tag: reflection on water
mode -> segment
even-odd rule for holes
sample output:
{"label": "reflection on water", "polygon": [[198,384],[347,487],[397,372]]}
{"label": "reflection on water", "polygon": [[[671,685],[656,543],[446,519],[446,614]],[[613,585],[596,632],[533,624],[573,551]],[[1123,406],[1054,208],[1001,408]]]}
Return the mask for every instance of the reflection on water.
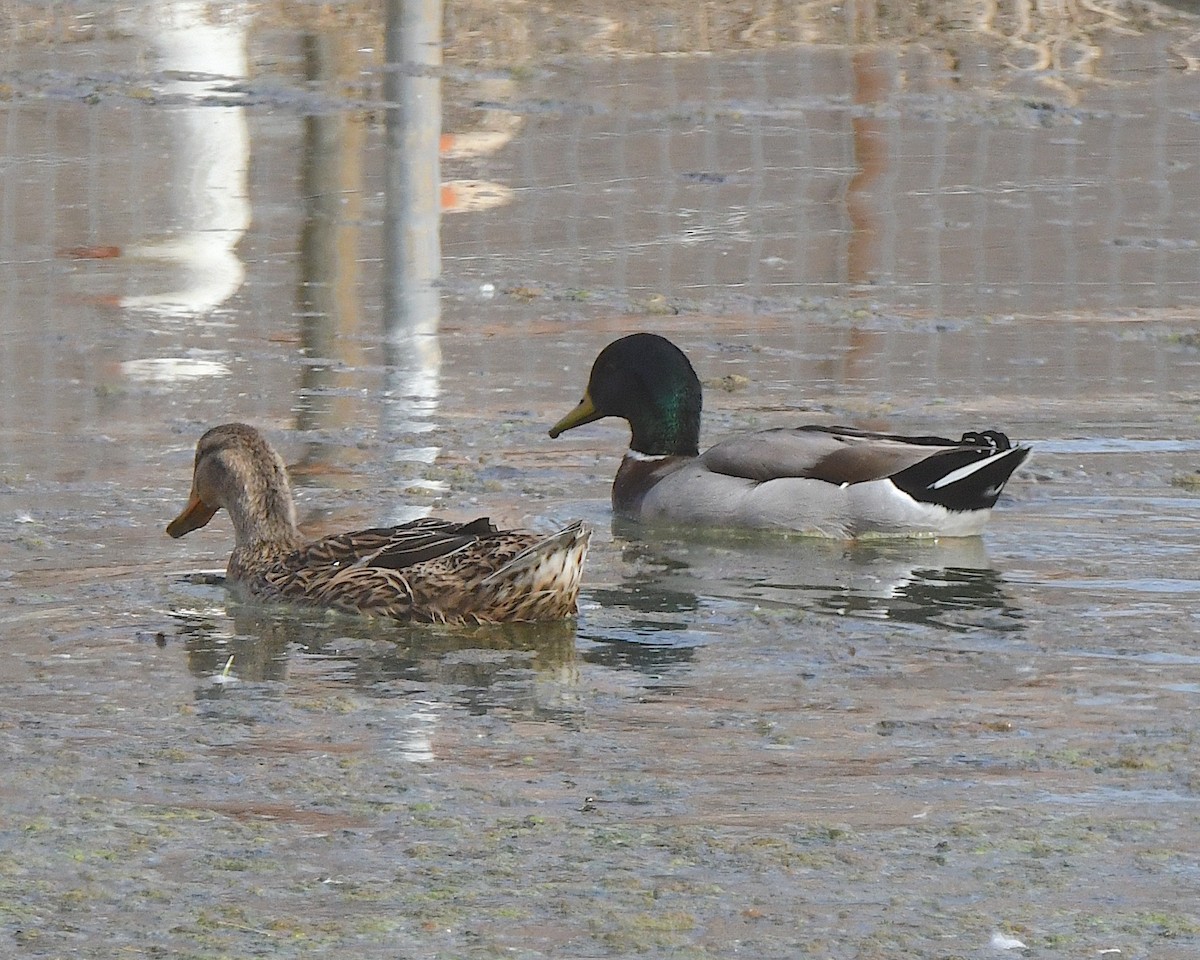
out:
{"label": "reflection on water", "polygon": [[[1104,34],[1102,16],[1046,17],[1031,9],[1026,23],[1012,21],[976,13],[947,30],[932,22],[900,24],[886,15],[854,37],[888,39],[891,29],[920,31],[922,44],[774,47],[767,41],[705,57],[646,57],[612,69],[607,62],[576,65],[530,84],[510,109],[530,117],[553,113],[515,138],[512,154],[528,188],[504,221],[537,251],[536,269],[514,260],[530,280],[591,291],[611,291],[617,304],[656,293],[679,307],[732,311],[759,298],[777,298],[781,305],[819,296],[857,296],[925,316],[1169,307],[1200,300],[1191,258],[1195,247],[1197,170],[1190,153],[1194,92],[1184,74],[1169,69],[1166,37]],[[482,238],[451,224],[453,249],[469,269],[508,255],[500,217]],[[840,31],[815,30],[812,40],[841,39]],[[613,28],[620,33],[639,15],[632,11]],[[598,232],[602,243],[580,242]]]}
{"label": "reflection on water", "polygon": [[[581,630],[581,639],[589,639],[596,642],[596,646],[582,653],[582,657],[586,662],[611,668],[633,670],[651,677],[657,677],[673,668],[688,664],[694,657],[695,651],[693,646],[657,642],[649,637],[655,630],[645,621],[630,623],[630,633],[641,632],[647,639],[627,640],[609,631],[592,634]],[[660,633],[660,637],[668,634]]]}
{"label": "reflection on water", "polygon": [[[356,348],[361,331],[361,302],[358,235],[364,207],[361,153],[365,136],[364,125],[346,111],[326,111],[304,116],[300,174],[303,212],[299,249],[297,304],[300,340],[304,356],[295,405],[297,429],[303,433],[339,426],[348,420],[342,388],[345,384],[344,367],[362,363]],[[302,40],[306,81],[314,84],[333,81],[346,68],[348,37],[314,31],[306,34]],[[313,466],[327,455],[326,449],[310,437],[301,465]]]}
{"label": "reflection on water", "polygon": [[304,674],[313,673],[323,681],[347,683],[366,695],[411,700],[415,695],[431,703],[440,691],[453,703],[476,714],[498,709],[535,719],[568,720],[574,716],[564,692],[576,685],[575,623],[502,624],[456,629],[401,624],[311,611],[246,605],[228,602],[229,619],[218,612],[182,612],[175,617],[186,648],[189,672],[203,681],[196,691],[200,700],[236,695],[237,683],[297,685]]}
{"label": "reflection on water", "polygon": [[[115,297],[116,306],[166,317],[202,318],[234,296],[243,283],[245,268],[236,248],[252,220],[247,179],[250,150],[249,134],[241,92],[236,86],[248,76],[247,16],[233,11],[214,19],[208,3],[197,0],[174,0],[129,11],[125,26],[144,40],[157,59],[156,89],[167,103],[163,113],[169,122],[168,210],[157,237],[141,239],[123,249],[106,245],[77,248],[71,252],[82,258],[120,257],[133,275],[140,260],[155,269],[143,285],[168,288],[145,293],[126,292]],[[124,277],[126,287],[139,286],[137,276]]]}
{"label": "reflection on water", "polygon": [[[441,181],[439,155],[441,122],[442,0],[389,0],[387,5],[385,98],[387,102],[384,237],[384,320],[387,375],[384,393],[384,433],[394,441],[403,434],[426,433],[435,429],[430,417],[438,407],[441,354],[437,334],[441,311],[439,282],[441,275]],[[420,451],[418,459],[429,463],[437,449]],[[411,519],[401,511],[394,519]]]}
{"label": "reflection on water", "polygon": [[[439,401],[441,357],[439,341],[441,254],[440,250],[441,0],[389,0],[386,6],[385,123],[382,303],[383,384],[378,396],[383,439],[393,460],[429,464],[435,461],[441,449],[412,437],[432,432]],[[304,207],[298,300],[303,360],[295,426],[310,437],[296,473],[315,475],[343,468],[335,461],[345,450],[318,431],[358,425],[352,412],[359,392],[351,387],[353,371],[364,366],[359,241],[364,212],[363,150],[367,127],[362,118],[341,110],[315,112],[305,117],[302,168]],[[336,82],[353,83],[353,38],[315,30],[304,36],[305,70],[308,83],[333,88]],[[426,514],[425,507],[392,505],[388,520],[401,523]],[[437,489],[439,483],[423,480],[424,486]]]}
{"label": "reflection on water", "polygon": [[[811,539],[737,533],[715,533],[681,539],[677,533],[648,538],[646,532],[619,521],[615,526],[622,554],[624,578],[615,588],[593,589],[588,596],[603,607],[621,612],[616,624],[590,616],[580,636],[598,641],[682,649],[704,642],[705,632],[696,626],[715,614],[720,618],[722,605],[750,604],[784,610],[792,608],[823,614],[928,626],[960,633],[982,630],[1006,632],[1023,630],[1023,613],[1001,573],[994,568],[979,537],[937,541],[869,541],[845,544]],[[635,534],[645,539],[621,539]]]}
{"label": "reflection on water", "polygon": [[890,581],[882,593],[845,587],[815,598],[814,609],[829,613],[941,627],[956,632],[967,632],[980,628],[996,631],[1018,631],[1023,629],[1023,617],[1019,608],[1005,593],[1003,577],[993,569],[949,566],[928,568],[917,566],[908,571],[904,577]]}

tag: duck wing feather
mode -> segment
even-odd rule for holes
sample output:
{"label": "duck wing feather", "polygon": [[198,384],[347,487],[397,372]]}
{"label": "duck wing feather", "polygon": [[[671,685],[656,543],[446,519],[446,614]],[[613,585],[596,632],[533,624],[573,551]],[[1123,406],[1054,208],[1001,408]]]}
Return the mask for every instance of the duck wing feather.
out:
{"label": "duck wing feather", "polygon": [[[716,444],[701,455],[700,462],[711,472],[763,482],[786,477],[816,479],[839,485],[860,483],[887,478],[929,458],[964,450],[963,442],[932,436],[912,437],[868,432],[852,428],[811,426],[775,428],[735,436]],[[978,445],[982,451],[990,448],[987,442]]]}
{"label": "duck wing feather", "polygon": [[372,528],[325,537],[307,545],[288,558],[287,564],[297,568],[358,565],[399,570],[449,555],[482,538],[498,534],[498,528],[484,516],[465,524],[433,518],[425,518],[397,526]]}

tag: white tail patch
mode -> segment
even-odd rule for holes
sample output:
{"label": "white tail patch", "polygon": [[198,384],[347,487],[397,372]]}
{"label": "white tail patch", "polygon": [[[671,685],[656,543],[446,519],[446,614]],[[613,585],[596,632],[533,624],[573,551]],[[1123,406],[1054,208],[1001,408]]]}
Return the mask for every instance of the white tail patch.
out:
{"label": "white tail patch", "polygon": [[993,456],[989,456],[956,469],[945,475],[929,486],[928,489],[936,490],[958,482],[972,475],[979,470],[991,465],[998,460],[1022,448],[1014,447]]}
{"label": "white tail patch", "polygon": [[576,578],[577,571],[581,571],[591,532],[581,521],[576,521],[566,527],[528,547],[500,568],[483,579],[482,584],[488,585],[513,576],[522,571],[527,570],[548,559],[553,560],[556,554],[566,551],[572,560],[572,579]]}

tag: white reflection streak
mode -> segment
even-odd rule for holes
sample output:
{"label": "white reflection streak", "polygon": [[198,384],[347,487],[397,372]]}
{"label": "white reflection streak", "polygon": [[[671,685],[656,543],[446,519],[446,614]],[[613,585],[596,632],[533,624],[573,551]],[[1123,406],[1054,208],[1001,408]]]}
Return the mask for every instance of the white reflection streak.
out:
{"label": "white reflection streak", "polygon": [[120,306],[168,317],[205,316],[232,296],[244,282],[244,265],[234,250],[250,224],[251,210],[248,194],[249,135],[244,107],[232,104],[242,95],[222,88],[248,76],[246,20],[239,8],[191,0],[146,4],[132,29],[146,38],[158,59],[158,69],[165,74],[159,88],[167,96],[187,98],[188,103],[166,107],[172,130],[171,198],[174,206],[170,234],[127,247],[123,255],[161,261],[170,266],[172,289],[158,293],[120,297]]}
{"label": "white reflection streak", "polygon": [[[863,570],[860,575],[849,577],[850,588],[861,595],[884,600],[902,599],[907,589],[920,582],[924,582],[929,571],[950,569],[985,570],[993,568],[981,537],[968,537],[964,538],[947,538],[937,541],[936,547],[925,557],[919,547],[916,555],[903,558],[881,559]],[[880,617],[885,619],[889,616],[885,609]]]}
{"label": "white reflection streak", "polygon": [[229,376],[232,372],[228,365],[218,360],[213,360],[196,357],[186,358],[154,358],[125,361],[119,365],[124,376],[131,380],[147,383],[171,383],[204,378]]}
{"label": "white reflection streak", "polygon": [[432,743],[439,717],[437,712],[442,705],[433,701],[417,701],[417,705],[408,716],[409,727],[397,741],[399,757],[404,761],[418,763],[428,763],[437,760]]}
{"label": "white reflection streak", "polygon": [[[384,414],[388,433],[422,434],[434,430],[431,418],[439,405],[441,354],[437,332],[440,319],[440,231],[441,201],[439,148],[441,128],[441,0],[387,0],[386,129],[384,328],[388,370]],[[395,519],[410,519],[410,511],[396,515]]]}
{"label": "white reflection streak", "polygon": [[[831,598],[844,597],[845,601],[829,608],[839,615],[854,615],[864,619],[891,620],[896,618],[896,610],[887,604],[891,601],[905,601],[913,590],[926,590],[926,595],[918,602],[929,605],[928,592],[938,594],[941,580],[950,575],[946,571],[957,570],[969,576],[972,571],[980,573],[993,569],[981,537],[944,538],[935,542],[913,542],[913,552],[900,556],[880,556],[865,564],[851,564],[838,579],[840,590],[831,594]],[[961,596],[966,588],[960,583],[944,586],[946,597]],[[978,588],[990,595],[997,594],[995,587],[982,580]],[[880,601],[883,605],[863,607],[863,601]]]}

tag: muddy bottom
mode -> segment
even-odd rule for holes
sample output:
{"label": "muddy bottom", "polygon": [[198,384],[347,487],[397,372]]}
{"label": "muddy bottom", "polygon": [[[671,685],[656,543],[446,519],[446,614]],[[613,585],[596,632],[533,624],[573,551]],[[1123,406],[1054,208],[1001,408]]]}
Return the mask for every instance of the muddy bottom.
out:
{"label": "muddy bottom", "polygon": [[[387,85],[379,11],[163,3],[157,14],[12,7],[11,40],[0,54],[0,314],[0,757],[0,954],[27,957],[851,958],[1035,956],[1191,959],[1200,951],[1198,553],[1200,358],[1194,19],[1186,10],[1114,7],[1014,21],[965,9],[941,20],[857,6],[855,17],[730,4],[537,12],[448,4],[443,17],[413,21],[401,95]],[[550,441],[545,431],[578,401],[595,354],[616,335],[648,328],[687,351],[705,385],[705,444],[737,430],[814,421],[929,435],[996,427],[1033,446],[981,540],[851,543],[612,526],[608,488],[629,434],[608,420]],[[313,535],[437,514],[547,530],[577,516],[596,529],[576,621],[454,630],[236,603],[220,583],[233,535],[226,516],[179,542],[163,532],[186,499],[195,441],[208,426],[237,418],[263,427],[288,461],[303,529]],[[393,23],[421,6],[390,3]]]}

